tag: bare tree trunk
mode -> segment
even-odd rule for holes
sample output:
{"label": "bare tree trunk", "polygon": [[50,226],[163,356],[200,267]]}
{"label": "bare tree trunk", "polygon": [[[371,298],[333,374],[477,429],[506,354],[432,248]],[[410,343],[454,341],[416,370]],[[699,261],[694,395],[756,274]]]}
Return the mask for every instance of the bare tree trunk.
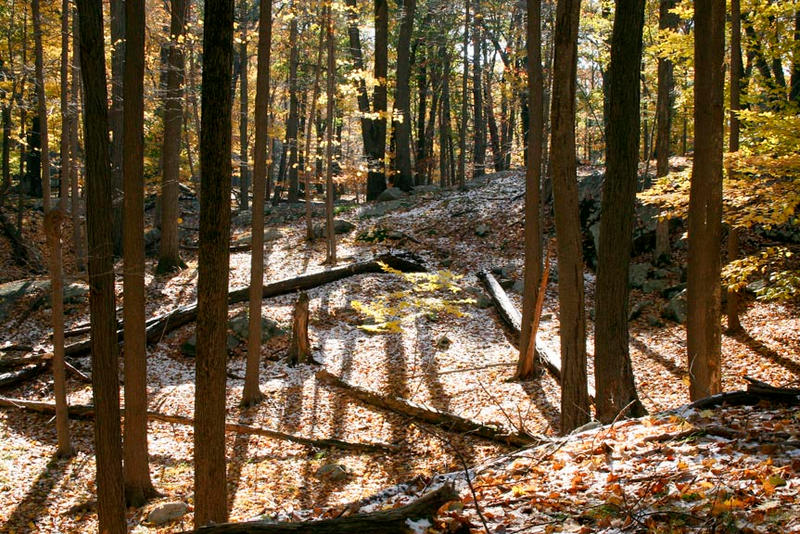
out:
{"label": "bare tree trunk", "polygon": [[82,271],[85,269],[85,251],[81,220],[79,181],[78,134],[80,112],[79,107],[79,94],[81,90],[79,44],[79,28],[77,11],[73,11],[73,43],[71,73],[72,79],[70,99],[70,141],[72,158],[70,164],[70,192],[72,227],[73,233],[72,237],[76,260],[77,268]]}
{"label": "bare tree trunk", "polygon": [[698,0],[695,5],[695,109],[694,113],[695,131],[695,153],[690,187],[689,228],[689,254],[687,288],[687,346],[690,381],[690,399],[695,400],[721,392],[720,257],[719,251],[721,232],[722,204],[723,103],[724,74],[723,69],[725,14],[725,0]]}
{"label": "bare tree trunk", "polygon": [[[795,103],[795,105],[800,106],[800,50],[800,22],[800,7],[796,7],[794,17],[795,24],[793,37],[794,45],[794,53],[792,61],[790,84],[790,101]],[[740,70],[741,68],[741,51],[740,49],[739,53]],[[732,21],[733,19],[733,5],[732,7]],[[741,48],[740,42],[738,47]],[[741,15],[739,15],[739,22]]]}
{"label": "bare tree trunk", "polygon": [[555,219],[557,236],[561,353],[562,362],[561,403],[561,431],[565,433],[589,421],[589,404],[586,371],[586,349],[583,266],[576,172],[575,134],[574,130],[578,26],[581,0],[558,0],[557,10],[552,107],[552,134],[551,159],[553,178]]}
{"label": "bare tree trunk", "polygon": [[31,0],[34,31],[35,55],[35,68],[37,103],[37,113],[39,118],[41,141],[41,177],[43,197],[43,209],[45,214],[51,210],[50,160],[47,110],[44,81],[41,16],[39,5],[39,0]]}
{"label": "bare tree trunk", "polygon": [[[297,72],[298,68],[298,45],[297,12],[290,22],[290,38],[289,45],[290,49],[289,68],[289,113],[286,130],[286,140],[289,152],[287,172],[289,176],[288,202],[297,202],[299,185],[298,180],[298,127],[299,117]],[[296,10],[297,6],[291,5],[292,9]]]}
{"label": "bare tree trunk", "polygon": [[257,118],[255,125],[252,226],[251,277],[249,296],[249,319],[247,364],[241,404],[247,406],[257,404],[263,396],[259,387],[259,371],[262,331],[261,315],[264,262],[264,207],[266,194],[268,127],[270,92],[270,49],[272,37],[272,0],[260,0],[259,9],[257,71],[255,113]]}
{"label": "bare tree trunk", "polygon": [[[336,265],[336,239],[333,216],[333,206],[335,194],[333,180],[333,141],[334,119],[334,108],[336,93],[336,78],[335,45],[334,25],[332,9],[328,4],[326,21],[327,43],[327,87],[326,150],[326,208],[327,230],[327,252],[326,263]],[[416,0],[405,0],[412,3]]]}
{"label": "bare tree trunk", "polygon": [[[482,77],[481,56],[484,45],[484,40],[481,34],[481,25],[476,22],[473,29],[472,39],[473,53],[473,64],[472,81],[474,128],[473,167],[473,176],[482,176],[485,172],[486,142],[486,132],[484,116]],[[479,18],[479,2],[476,1],[474,22]]]}
{"label": "bare tree trunk", "polygon": [[249,23],[248,8],[249,1],[241,0],[240,7],[240,18],[239,23],[241,30],[241,39],[239,45],[240,83],[240,118],[239,123],[240,135],[240,162],[239,166],[240,176],[240,210],[248,210],[249,182],[248,139],[248,109],[249,105],[248,84],[248,70],[249,62],[247,52],[247,27]]}
{"label": "bare tree trunk", "polygon": [[68,0],[62,0],[61,25],[60,90],[61,132],[60,141],[59,197],[65,203],[62,207],[66,210],[66,202],[69,192],[69,163],[70,159],[69,130],[69,113],[68,102],[69,96],[68,85],[69,39],[69,15],[70,9]]}
{"label": "bare tree trunk", "polygon": [[457,176],[459,187],[464,187],[466,176],[466,142],[468,115],[468,93],[467,89],[468,85],[469,68],[468,55],[469,32],[470,20],[470,0],[465,0],[465,15],[464,28],[463,51],[462,101],[461,109],[459,141],[459,149],[458,174]]}
{"label": "bare tree trunk", "polygon": [[90,291],[93,403],[96,409],[95,444],[99,531],[111,534],[123,534],[126,530],[121,444],[118,371],[112,238],[108,230],[112,224],[112,190],[109,155],[107,94],[102,13],[102,4],[89,0],[77,0],[80,25],[81,72],[85,94],[84,124],[86,159],[87,225]]}
{"label": "bare tree trunk", "polygon": [[606,174],[602,199],[600,235],[595,303],[595,361],[596,417],[604,423],[612,422],[622,412],[625,416],[638,417],[645,413],[637,394],[629,352],[628,309],[629,284],[628,275],[631,254],[638,162],[638,133],[640,125],[640,78],[638,66],[641,62],[644,15],[644,0],[617,0],[612,32],[608,92],[608,121],[605,125],[606,151]]}
{"label": "bare tree trunk", "polygon": [[402,118],[400,121],[394,120],[392,127],[395,134],[396,148],[394,186],[406,191],[410,191],[414,184],[411,162],[411,131],[410,96],[411,59],[410,54],[411,41],[416,5],[416,0],[403,0],[403,11],[398,38],[397,55],[396,88],[394,105],[396,118],[398,111]]}
{"label": "bare tree trunk", "polygon": [[164,105],[164,133],[162,155],[161,214],[161,234],[159,250],[159,261],[156,271],[160,273],[170,272],[185,266],[179,254],[179,243],[178,220],[180,216],[179,202],[180,154],[183,111],[182,103],[184,62],[182,44],[185,28],[186,0],[171,0],[170,40],[167,64],[167,86]]}
{"label": "bare tree trunk", "polygon": [[[311,102],[306,121],[305,148],[304,152],[306,155],[307,160],[304,166],[303,172],[305,180],[305,197],[306,231],[308,240],[313,241],[315,237],[313,228],[312,215],[312,203],[311,187],[312,163],[317,159],[311,160],[311,143],[313,119],[316,110],[320,89],[320,84],[322,65],[323,51],[325,47],[325,39],[326,31],[324,21],[324,8],[320,13],[320,25],[315,74]],[[313,169],[317,166],[313,164]]]}
{"label": "bare tree trunk", "polygon": [[111,106],[109,112],[109,119],[111,135],[111,175],[112,179],[113,237],[114,254],[118,256],[122,254],[123,230],[123,182],[122,171],[123,121],[122,82],[124,66],[125,32],[125,0],[110,0],[111,62],[112,79],[111,84]]}
{"label": "bare tree trunk", "polygon": [[61,225],[65,214],[60,204],[57,208],[48,212],[45,218],[45,229],[50,252],[50,267],[52,298],[53,350],[52,366],[53,370],[56,411],[56,425],[58,444],[57,455],[61,457],[71,456],[74,452],[70,441],[65,371],[64,344],[64,319],[61,236]]}
{"label": "bare tree trunk", "polygon": [[233,56],[233,0],[209,0],[205,5],[202,97],[200,243],[198,263],[198,307],[195,410],[196,418],[194,441],[195,449],[195,527],[227,520],[227,504],[225,450],[225,416],[227,295],[229,271],[231,165],[232,60]]}
{"label": "bare tree trunk", "polygon": [[451,126],[449,85],[450,67],[450,58],[445,48],[441,46],[440,51],[443,55],[444,59],[442,74],[443,79],[442,84],[442,91],[440,117],[439,125],[440,131],[440,184],[442,188],[453,184],[453,174],[451,170],[452,159],[449,154],[449,149],[451,142]]}
{"label": "bare tree trunk", "polygon": [[[421,185],[425,184],[427,179],[428,151],[426,132],[427,107],[428,89],[428,70],[426,52],[426,45],[421,37],[417,37],[415,46],[418,59],[417,76],[418,103],[417,110],[417,126],[416,124],[417,135],[415,151],[415,176],[414,185]],[[426,14],[422,24],[426,27],[430,20],[429,14]]]}
{"label": "bare tree trunk", "polygon": [[[741,13],[739,0],[731,0],[731,15],[730,82],[730,113],[729,152],[739,152],[739,141],[740,125],[739,118],[742,70],[741,41]],[[727,295],[727,329],[731,334],[743,330],[739,317],[740,299],[739,292],[728,290]],[[727,243],[727,258],[729,262],[738,259],[739,253],[739,231],[737,227],[730,225]],[[792,80],[792,91],[794,91],[796,79],[793,71]],[[800,18],[795,19],[800,27]],[[797,33],[794,38],[797,42]]]}
{"label": "bare tree trunk", "polygon": [[[292,331],[291,339],[288,354],[288,360],[291,366],[299,363],[308,363],[311,357],[311,349],[308,334],[309,312],[309,299],[306,292],[300,292],[293,312]],[[324,12],[328,8],[323,8]]]}
{"label": "bare tree trunk", "polygon": [[522,301],[523,313],[520,336],[520,350],[515,377],[521,379],[531,379],[538,371],[535,347],[536,330],[533,325],[540,289],[539,284],[542,277],[542,260],[540,194],[541,167],[543,128],[542,85],[543,75],[541,61],[541,0],[527,0],[527,33],[529,118],[530,122],[527,146],[528,154],[526,171],[525,222],[525,257],[524,288]]}
{"label": "bare tree trunk", "polygon": [[144,179],[143,158],[144,114],[143,87],[145,48],[145,0],[125,0],[126,40],[123,79],[123,119],[125,126],[123,134],[123,179],[125,220],[123,228],[124,271],[123,278],[124,358],[125,380],[124,388],[126,409],[123,447],[126,502],[129,506],[138,507],[157,494],[150,479],[147,443],[147,374],[145,324],[144,199]]}

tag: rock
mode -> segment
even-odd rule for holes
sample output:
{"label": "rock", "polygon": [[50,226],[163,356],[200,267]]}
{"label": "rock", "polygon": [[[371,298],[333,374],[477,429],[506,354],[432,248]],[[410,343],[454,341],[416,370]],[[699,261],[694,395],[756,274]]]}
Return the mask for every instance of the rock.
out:
{"label": "rock", "polygon": [[442,335],[437,338],[434,343],[435,347],[441,350],[445,350],[451,346],[452,342],[446,335]]}
{"label": "rock", "polygon": [[634,320],[641,316],[642,312],[649,306],[653,304],[653,302],[649,300],[644,300],[635,304],[630,311],[628,320],[630,321]]}
{"label": "rock", "polygon": [[400,240],[404,238],[405,236],[402,231],[393,230],[389,230],[386,235],[386,238],[392,240]]}
{"label": "rock", "polygon": [[754,295],[758,295],[763,292],[766,287],[766,281],[762,279],[761,279],[748,283],[745,288],[746,292],[750,293]]}
{"label": "rock", "polygon": [[646,293],[661,292],[667,285],[667,281],[662,279],[654,279],[652,280],[646,280],[642,287],[642,291]]}
{"label": "rock", "polygon": [[484,237],[488,234],[490,230],[488,226],[484,224],[480,224],[476,226],[475,230],[475,234],[479,237]]}
{"label": "rock", "polygon": [[318,468],[315,474],[317,478],[335,482],[342,481],[348,478],[350,474],[346,468],[346,467],[340,464],[332,463],[325,464]]}
{"label": "rock", "polygon": [[633,288],[642,288],[647,278],[649,272],[652,267],[652,265],[648,263],[631,263],[629,269],[629,285]]}
{"label": "rock", "polygon": [[482,294],[476,297],[476,305],[478,308],[485,309],[491,307],[493,303],[490,297],[484,294]]}
{"label": "rock", "polygon": [[553,314],[551,313],[543,313],[540,318],[540,322],[549,321],[553,319]]}
{"label": "rock", "polygon": [[685,289],[680,292],[671,298],[669,302],[663,307],[661,314],[665,319],[671,320],[680,324],[684,324],[686,320],[687,316],[686,289]]}
{"label": "rock", "polygon": [[680,283],[675,285],[667,287],[661,291],[661,295],[665,298],[670,299],[677,294],[686,289],[686,283]]}
{"label": "rock", "polygon": [[[241,340],[247,340],[249,333],[249,317],[247,313],[242,313],[230,319],[228,324],[229,328],[235,336]],[[279,326],[278,323],[268,318],[262,317],[262,342],[265,342],[274,337],[276,337],[285,333]]]}
{"label": "rock", "polygon": [[169,502],[158,505],[149,512],[147,516],[147,522],[153,525],[160,525],[181,518],[188,510],[188,504],[178,501],[174,502]]}
{"label": "rock", "polygon": [[396,187],[390,187],[381,192],[378,196],[376,200],[379,202],[391,201],[400,200],[408,197],[408,193],[407,193]]}
{"label": "rock", "polygon": [[652,273],[653,278],[662,279],[668,278],[672,272],[671,270],[662,268],[658,268],[660,269],[655,269]]}
{"label": "rock", "polygon": [[365,206],[359,210],[358,214],[360,218],[380,217],[405,205],[403,200],[394,200],[392,201],[387,201]]}
{"label": "rock", "polygon": [[230,223],[234,226],[248,226],[252,225],[252,211],[248,209],[249,210],[243,210],[233,216]]}
{"label": "rock", "polygon": [[442,189],[438,185],[432,184],[423,185],[415,186],[411,194],[416,194],[431,193],[440,191]]}
{"label": "rock", "polygon": [[514,284],[514,281],[510,279],[502,278],[498,280],[499,285],[503,288],[503,289],[508,290],[512,288]]}
{"label": "rock", "polygon": [[[349,233],[351,231],[355,228],[355,224],[342,219],[334,219],[334,231],[336,235]],[[319,223],[314,225],[313,230],[315,238],[322,238],[327,236],[327,223]]]}
{"label": "rock", "polygon": [[513,284],[511,288],[511,290],[521,295],[524,291],[524,281],[521,279],[517,279]]}
{"label": "rock", "polygon": [[157,228],[153,228],[146,231],[144,237],[145,251],[147,255],[153,255],[157,254],[158,250],[158,245],[160,241],[160,230]]}
{"label": "rock", "polygon": [[180,349],[182,354],[187,357],[196,357],[196,347],[197,345],[196,334],[192,334],[183,344],[182,342]]}
{"label": "rock", "polygon": [[648,325],[652,327],[656,327],[660,328],[665,326],[665,323],[658,318],[654,316],[650,315],[652,316],[648,316],[647,321]]}

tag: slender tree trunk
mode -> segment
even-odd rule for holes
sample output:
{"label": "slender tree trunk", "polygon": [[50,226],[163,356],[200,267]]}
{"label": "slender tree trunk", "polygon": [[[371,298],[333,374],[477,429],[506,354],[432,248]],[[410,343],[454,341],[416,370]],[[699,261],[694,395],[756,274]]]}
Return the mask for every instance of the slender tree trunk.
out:
{"label": "slender tree trunk", "polygon": [[72,157],[70,164],[70,192],[72,227],[72,237],[76,260],[76,266],[82,272],[85,268],[85,251],[81,220],[79,181],[78,132],[80,114],[79,109],[79,94],[81,90],[79,50],[79,28],[77,12],[73,10],[73,43],[71,73],[72,79],[70,99],[70,150]]}
{"label": "slender tree trunk", "polygon": [[589,421],[589,403],[587,387],[583,262],[576,173],[575,130],[574,131],[578,28],[580,8],[580,0],[558,0],[557,9],[552,108],[552,135],[551,158],[554,192],[554,206],[557,237],[560,328],[562,368],[561,393],[561,430],[565,433]]}
{"label": "slender tree trunk", "polygon": [[[481,57],[483,45],[483,38],[481,34],[481,26],[477,21],[474,25],[472,37],[473,53],[473,64],[472,81],[474,128],[473,165],[473,176],[480,176],[485,173],[486,139],[483,99],[482,74]],[[475,12],[477,18],[480,5],[476,5]]]}
{"label": "slender tree trunk", "polygon": [[[790,101],[795,103],[795,105],[800,107],[800,7],[795,8],[794,22],[795,24],[793,38],[794,42],[790,83]],[[739,60],[741,63],[741,50],[739,53]],[[738,47],[741,48],[741,43]]]}
{"label": "slender tree trunk", "polygon": [[257,69],[255,115],[260,119],[255,121],[255,131],[252,222],[251,276],[249,296],[249,319],[247,364],[241,404],[247,406],[257,404],[263,397],[259,385],[259,370],[262,335],[262,323],[261,318],[264,265],[264,207],[266,195],[267,165],[268,124],[270,93],[270,51],[272,36],[272,0],[260,0],[259,7]]}
{"label": "slender tree trunk", "polygon": [[[729,152],[739,152],[739,139],[740,125],[738,115],[740,108],[740,101],[742,70],[741,41],[741,13],[739,0],[731,0],[731,6],[730,91],[730,113]],[[738,291],[727,290],[727,311],[728,331],[734,333],[743,330],[739,317],[740,296]],[[739,253],[739,232],[737,227],[731,225],[729,229],[727,248],[729,262],[738,259]],[[792,90],[794,91],[796,79],[793,71],[792,84]],[[800,24],[800,18],[796,19]]]}
{"label": "slender tree trunk", "polygon": [[688,231],[689,241],[689,255],[687,289],[687,346],[690,381],[690,399],[695,400],[721,392],[720,257],[719,250],[721,234],[722,198],[723,110],[725,0],[698,0],[695,5],[695,73],[694,96],[695,148],[691,181]]}
{"label": "slender tree trunk", "polygon": [[170,272],[185,266],[179,254],[179,237],[178,220],[180,216],[179,202],[180,156],[183,109],[182,103],[184,62],[182,44],[185,33],[186,0],[171,0],[170,41],[167,64],[167,83],[164,106],[164,133],[162,155],[161,214],[161,234],[159,252],[159,261],[156,271],[160,273]]}
{"label": "slender tree trunk", "polygon": [[70,440],[68,410],[66,395],[65,362],[64,355],[64,319],[61,234],[61,226],[65,213],[60,205],[46,214],[45,219],[45,227],[50,255],[49,265],[50,269],[52,295],[53,357],[52,366],[53,370],[56,411],[56,424],[58,444],[57,455],[63,457],[71,456],[74,452]]}
{"label": "slender tree trunk", "polygon": [[465,19],[464,24],[463,57],[462,94],[459,141],[458,183],[460,188],[464,186],[466,179],[466,142],[468,115],[468,90],[467,92],[469,71],[468,52],[470,17],[470,0],[465,0]]}
{"label": "slender tree trunk", "polygon": [[308,240],[313,241],[315,237],[313,229],[312,214],[312,198],[311,189],[312,163],[315,163],[316,157],[312,160],[310,156],[311,150],[312,126],[314,122],[313,118],[316,110],[320,89],[320,83],[322,67],[323,50],[325,49],[325,38],[326,34],[325,21],[325,8],[320,11],[320,25],[315,74],[310,108],[309,108],[306,122],[305,145],[306,163],[303,169],[303,173],[305,180],[305,197],[306,231]]}
{"label": "slender tree trunk", "polygon": [[527,16],[528,92],[530,117],[529,136],[527,144],[528,156],[526,170],[525,225],[525,259],[523,309],[520,337],[520,350],[516,373],[518,379],[531,379],[537,371],[534,322],[542,275],[542,254],[540,210],[540,186],[543,128],[542,85],[543,75],[541,61],[541,0],[527,0]]}
{"label": "slender tree trunk", "polygon": [[240,119],[239,123],[240,153],[240,210],[248,210],[249,183],[248,138],[248,109],[249,105],[248,86],[248,70],[249,62],[247,52],[247,27],[249,23],[248,10],[248,0],[241,0],[240,8],[241,12],[239,24],[241,29],[241,40],[239,44],[240,84]]}
{"label": "slender tree trunk", "polygon": [[131,506],[138,507],[157,494],[150,479],[147,443],[147,367],[146,360],[144,262],[144,181],[143,155],[144,117],[143,85],[144,71],[145,0],[125,0],[126,40],[123,79],[123,119],[125,126],[123,134],[123,179],[125,219],[123,229],[124,266],[123,291],[125,394],[125,429],[123,447],[126,502]]}
{"label": "slender tree trunk", "polygon": [[[24,190],[23,183],[25,174],[27,170],[25,158],[26,152],[26,144],[22,141],[26,139],[26,124],[27,116],[26,107],[23,103],[23,96],[25,91],[26,73],[26,69],[23,69],[20,84],[20,89],[18,99],[18,106],[20,110],[19,176],[19,183],[16,224],[18,232],[21,234],[22,230],[22,222]],[[27,54],[28,28],[26,3],[23,3],[22,10],[22,51],[21,55],[22,65],[27,65]]]}
{"label": "slender tree trunk", "polygon": [[372,151],[368,156],[370,163],[370,171],[368,175],[367,200],[374,200],[386,187],[384,161],[386,149],[387,103],[388,57],[388,0],[374,0],[375,42],[375,55],[374,76],[376,80],[384,80],[373,88],[373,112],[378,114],[377,118],[372,120],[371,147]]}
{"label": "slender tree trunk", "polygon": [[451,172],[452,162],[449,151],[451,144],[451,128],[450,105],[449,83],[450,71],[450,57],[442,46],[439,51],[444,55],[444,60],[442,74],[443,78],[442,85],[442,96],[441,111],[439,124],[440,132],[440,184],[442,188],[453,184],[453,173]]}
{"label": "slender tree trunk", "polygon": [[109,154],[107,94],[102,13],[102,4],[90,0],[77,0],[80,25],[81,72],[85,94],[84,124],[86,159],[87,224],[90,292],[93,403],[95,407],[95,444],[99,531],[111,534],[126,533],[126,524],[122,466],[116,329],[112,238],[108,230],[112,225],[112,190]]}
{"label": "slender tree trunk", "polygon": [[37,110],[39,120],[41,140],[41,178],[43,197],[43,209],[45,214],[51,210],[50,160],[47,106],[46,102],[43,63],[42,30],[41,14],[39,7],[39,0],[31,0],[34,31],[35,55],[35,74],[36,78]]}
{"label": "slender tree trunk", "polygon": [[60,98],[61,123],[60,148],[59,193],[59,198],[66,202],[69,192],[69,163],[70,159],[69,130],[69,88],[68,75],[69,53],[69,15],[70,9],[68,0],[62,0],[61,29]]}
{"label": "slender tree trunk", "polygon": [[[289,45],[290,49],[289,68],[289,113],[287,125],[287,142],[289,153],[287,172],[289,176],[288,202],[297,202],[299,185],[298,180],[298,124],[299,120],[297,71],[298,67],[298,49],[297,40],[298,36],[297,21],[296,13],[290,23],[290,38]],[[294,5],[291,9],[297,9]]]}
{"label": "slender tree trunk", "polygon": [[233,31],[234,0],[208,0],[205,6],[202,93],[200,243],[198,262],[198,303],[195,414],[195,526],[199,527],[212,522],[219,523],[227,520],[227,504],[225,450],[225,416],[227,296],[229,269],[231,163],[231,139]]}
{"label": "slender tree trunk", "polygon": [[112,143],[111,148],[112,197],[113,209],[113,238],[114,254],[119,257],[122,253],[123,237],[123,179],[122,175],[123,119],[122,83],[125,52],[125,0],[110,0],[111,60],[111,106],[109,112],[109,119]]}
{"label": "slender tree trunk", "polygon": [[[417,53],[417,86],[418,94],[417,119],[417,134],[415,156],[415,185],[423,185],[429,177],[427,172],[428,158],[428,154],[426,130],[428,87],[428,69],[426,53],[426,47],[421,37],[417,37],[416,45]],[[427,14],[422,24],[426,25],[430,22],[430,18]]]}
{"label": "slender tree trunk", "polygon": [[645,413],[637,394],[629,352],[628,311],[628,274],[631,254],[638,161],[638,133],[640,125],[640,79],[638,66],[641,62],[644,15],[644,0],[617,0],[611,41],[610,82],[608,86],[608,121],[605,126],[606,150],[606,173],[602,201],[599,251],[595,301],[595,361],[596,417],[603,422],[611,422],[621,413],[635,418]]}
{"label": "slender tree trunk", "polygon": [[410,83],[411,71],[410,51],[416,5],[416,0],[403,0],[403,16],[401,21],[398,39],[395,102],[394,101],[395,117],[399,111],[402,117],[401,121],[394,121],[393,128],[396,138],[396,149],[394,185],[405,191],[410,191],[414,184],[411,162],[411,130],[412,126],[410,110]]}
{"label": "slender tree trunk", "polygon": [[[327,229],[327,247],[326,264],[336,265],[336,240],[333,208],[335,194],[333,180],[333,142],[334,120],[334,108],[336,93],[335,32],[332,7],[327,5],[327,15],[325,23],[327,36],[327,96],[326,109],[327,113],[326,124],[326,207]],[[405,0],[413,4],[414,0]]]}

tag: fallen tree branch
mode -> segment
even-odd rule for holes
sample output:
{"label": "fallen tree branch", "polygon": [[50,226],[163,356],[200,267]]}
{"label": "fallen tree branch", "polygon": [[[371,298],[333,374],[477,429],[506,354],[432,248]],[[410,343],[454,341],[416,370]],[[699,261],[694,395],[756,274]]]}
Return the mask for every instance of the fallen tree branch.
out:
{"label": "fallen tree branch", "polygon": [[30,379],[44,372],[48,365],[48,362],[41,362],[32,365],[4,373],[0,374],[0,388],[6,388]]}
{"label": "fallen tree branch", "polygon": [[460,497],[451,484],[445,484],[439,488],[402,507],[369,513],[316,521],[272,523],[264,521],[255,521],[239,523],[229,523],[202,527],[194,531],[188,531],[183,534],[193,532],[200,534],[323,534],[347,533],[368,534],[405,534],[410,531],[406,520],[432,517],[443,505]]}
{"label": "fallen tree branch", "polygon": [[[380,262],[403,272],[424,272],[425,268],[419,263],[396,255],[385,254],[368,261],[356,262],[322,271],[277,281],[263,286],[262,299],[291,293],[296,291],[310,289],[359,274],[383,272]],[[149,319],[146,323],[146,339],[148,343],[157,342],[166,334],[197,319],[197,301]],[[91,349],[91,340],[86,340],[65,346],[65,356],[87,356]],[[228,291],[228,305],[247,301],[249,297],[249,287],[245,287]],[[117,338],[123,339],[123,326],[120,321]]]}
{"label": "fallen tree branch", "polygon": [[[515,337],[515,343],[519,344],[519,337],[521,333],[521,315],[509,298],[505,291],[490,272],[478,272],[478,276],[484,284],[502,321],[511,329]],[[560,355],[542,343],[537,339],[535,345],[536,353],[541,361],[559,383],[561,379],[561,359]],[[595,389],[591,384],[587,384],[590,399],[595,399]]]}
{"label": "fallen tree branch", "polygon": [[434,425],[438,425],[449,431],[476,436],[506,445],[521,447],[528,446],[536,441],[535,437],[520,433],[509,433],[497,428],[453,414],[432,409],[402,398],[381,395],[347,382],[323,369],[315,374],[318,381],[344,389],[351,396],[365,403]]}
{"label": "fallen tree branch", "polygon": [[[292,442],[311,447],[320,448],[336,448],[352,450],[363,452],[392,452],[398,450],[397,446],[384,443],[365,443],[349,442],[336,439],[321,439],[307,438],[274,430],[235,423],[226,423],[225,428],[227,432],[249,435],[257,435]],[[0,407],[11,407],[49,414],[55,414],[55,404],[50,402],[0,397]],[[148,419],[194,427],[194,420],[188,417],[175,415],[164,414],[157,412],[147,412]],[[69,416],[76,418],[94,418],[94,407],[90,405],[70,405],[69,410]],[[124,414],[124,407],[120,412]]]}

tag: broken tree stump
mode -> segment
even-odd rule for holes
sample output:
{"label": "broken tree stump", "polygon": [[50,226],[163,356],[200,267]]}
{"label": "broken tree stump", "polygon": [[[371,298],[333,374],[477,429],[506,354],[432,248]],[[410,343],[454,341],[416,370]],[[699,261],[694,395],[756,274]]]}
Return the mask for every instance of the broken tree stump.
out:
{"label": "broken tree stump", "polygon": [[446,484],[402,507],[374,512],[322,520],[303,522],[288,522],[276,523],[264,521],[255,521],[239,523],[230,523],[208,526],[183,533],[193,532],[199,534],[333,534],[337,533],[374,534],[405,534],[409,532],[408,520],[433,517],[443,505],[460,497],[451,484]]}
{"label": "broken tree stump", "polygon": [[433,425],[437,425],[448,431],[479,437],[502,444],[520,447],[528,446],[537,441],[536,437],[518,432],[510,432],[453,414],[426,407],[403,398],[381,395],[361,387],[349,383],[323,369],[315,374],[318,381],[344,389],[351,396],[367,404],[374,406]]}
{"label": "broken tree stump", "polygon": [[292,333],[289,351],[289,362],[292,366],[298,363],[308,363],[311,358],[311,348],[308,334],[309,312],[309,298],[306,292],[302,291],[299,295],[293,314]]}

